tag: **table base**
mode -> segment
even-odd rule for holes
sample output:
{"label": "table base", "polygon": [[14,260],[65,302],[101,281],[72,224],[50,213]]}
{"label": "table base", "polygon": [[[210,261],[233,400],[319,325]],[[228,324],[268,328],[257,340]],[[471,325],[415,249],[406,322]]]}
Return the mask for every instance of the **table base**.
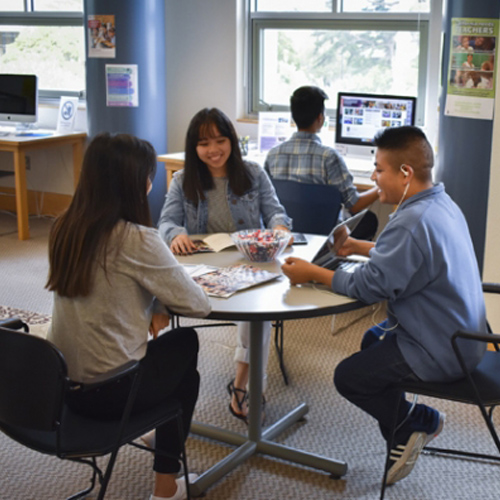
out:
{"label": "table base", "polygon": [[264,430],[260,439],[254,441],[241,434],[198,422],[192,422],[191,429],[192,433],[238,447],[237,449],[199,476],[191,485],[191,492],[193,496],[200,496],[212,485],[254,454],[261,453],[302,465],[325,471],[336,477],[342,477],[347,471],[347,464],[341,461],[306,452],[270,441],[275,438],[306,415],[309,410],[307,404],[303,403],[275,423]]}

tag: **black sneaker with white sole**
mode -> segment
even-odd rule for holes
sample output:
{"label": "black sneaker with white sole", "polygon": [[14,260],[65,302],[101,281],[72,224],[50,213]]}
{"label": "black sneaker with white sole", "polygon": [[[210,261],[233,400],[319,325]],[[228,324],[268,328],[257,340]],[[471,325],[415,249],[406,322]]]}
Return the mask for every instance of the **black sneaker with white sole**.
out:
{"label": "black sneaker with white sole", "polygon": [[426,442],[428,434],[424,432],[414,432],[410,437],[406,443],[396,445],[390,452],[389,463],[386,484],[390,485],[402,479],[410,474]]}
{"label": "black sneaker with white sole", "polygon": [[439,435],[443,428],[446,416],[444,413],[439,412],[439,418],[438,425],[435,431],[431,433],[421,432],[413,432],[406,443],[396,445],[390,452],[389,465],[387,476],[386,484],[390,485],[404,478],[410,474],[423,448]]}

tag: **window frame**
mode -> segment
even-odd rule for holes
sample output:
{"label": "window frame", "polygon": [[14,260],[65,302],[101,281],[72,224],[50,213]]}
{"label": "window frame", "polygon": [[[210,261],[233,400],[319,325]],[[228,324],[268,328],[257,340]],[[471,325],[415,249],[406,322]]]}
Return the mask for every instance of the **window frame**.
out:
{"label": "window frame", "polygon": [[[84,16],[83,11],[79,12],[63,11],[59,12],[37,11],[20,11],[14,12],[4,11],[0,13],[0,26],[10,26],[14,25],[21,26],[49,26],[64,27],[71,26],[84,28]],[[39,103],[45,103],[57,100],[62,96],[72,96],[77,97],[81,100],[85,99],[86,92],[84,88],[80,91],[39,89],[38,91],[39,97]]]}
{"label": "window frame", "polygon": [[[248,23],[247,27],[248,47],[248,80],[247,113],[251,116],[257,116],[259,111],[280,111],[289,110],[289,106],[268,104],[261,100],[262,94],[262,81],[261,77],[262,59],[262,45],[263,33],[265,29],[292,29],[345,30],[360,30],[375,31],[379,30],[402,31],[420,31],[419,67],[416,124],[423,126],[428,96],[428,91],[431,33],[431,21],[432,13],[382,13],[374,12],[360,13],[346,12],[316,13],[284,12],[255,12],[252,2],[248,2],[247,7]],[[336,10],[338,2],[332,1],[332,9]],[[431,0],[431,12],[434,1]],[[333,117],[337,110],[333,109]]]}

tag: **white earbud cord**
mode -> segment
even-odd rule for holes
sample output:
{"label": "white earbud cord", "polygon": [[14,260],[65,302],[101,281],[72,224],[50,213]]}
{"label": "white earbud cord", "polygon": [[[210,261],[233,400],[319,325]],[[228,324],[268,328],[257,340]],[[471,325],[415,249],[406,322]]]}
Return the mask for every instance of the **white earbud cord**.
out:
{"label": "white earbud cord", "polygon": [[[374,326],[376,326],[385,332],[391,331],[398,327],[400,322],[396,322],[396,324],[389,328],[384,328],[380,326],[380,325],[376,323],[375,317],[380,308],[381,304],[380,302],[374,309],[372,316],[372,322]],[[395,212],[397,211],[405,198],[410,185],[410,181],[406,186],[405,188],[402,196],[394,211]],[[385,335],[386,334],[382,335],[381,339],[385,336]]]}
{"label": "white earbud cord", "polygon": [[[377,323],[376,318],[376,316],[380,309],[382,305],[381,301],[375,306],[373,307],[372,320],[372,324],[377,327],[381,330],[385,332],[387,332],[391,331],[395,329],[399,326],[399,322],[396,321],[396,324],[388,328],[381,327],[379,323]],[[385,335],[385,334],[381,336],[382,340]]]}
{"label": "white earbud cord", "polygon": [[403,194],[399,202],[394,211],[395,213],[398,210],[404,199],[406,195],[410,185],[410,181],[406,186],[404,190]]}

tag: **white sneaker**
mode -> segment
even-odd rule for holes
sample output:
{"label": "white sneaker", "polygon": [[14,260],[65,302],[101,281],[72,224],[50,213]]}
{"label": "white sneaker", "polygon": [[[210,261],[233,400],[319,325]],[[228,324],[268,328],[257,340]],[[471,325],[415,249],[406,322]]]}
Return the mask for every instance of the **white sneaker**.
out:
{"label": "white sneaker", "polygon": [[390,462],[386,484],[391,485],[409,475],[413,468],[423,448],[439,435],[443,429],[446,417],[446,414],[439,412],[439,420],[437,428],[433,433],[429,434],[421,432],[416,432],[412,434],[406,444],[400,444],[393,448],[390,453]]}
{"label": "white sneaker", "polygon": [[[176,493],[170,497],[158,497],[151,494],[150,500],[187,500],[187,494],[186,487],[185,478],[186,477],[182,476],[176,479],[177,489]],[[191,483],[197,479],[198,475],[194,473],[189,473],[188,476],[189,483]]]}
{"label": "white sneaker", "polygon": [[406,444],[399,444],[390,451],[390,463],[386,482],[387,486],[393,484],[410,474],[424,446],[425,446],[428,435],[424,432],[414,432],[410,437]]}

